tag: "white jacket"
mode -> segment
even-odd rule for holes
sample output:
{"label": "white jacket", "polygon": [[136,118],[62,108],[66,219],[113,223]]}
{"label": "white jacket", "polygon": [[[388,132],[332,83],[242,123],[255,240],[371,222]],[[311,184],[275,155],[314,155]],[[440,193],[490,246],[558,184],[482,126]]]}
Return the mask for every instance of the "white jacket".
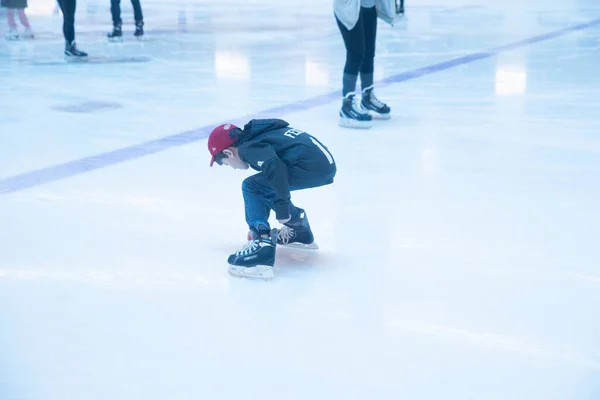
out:
{"label": "white jacket", "polygon": [[[352,30],[358,21],[360,10],[360,0],[334,0],[334,12],[336,16],[348,30]],[[375,5],[378,17],[393,26],[395,20],[398,14],[396,12],[396,0],[375,0]]]}

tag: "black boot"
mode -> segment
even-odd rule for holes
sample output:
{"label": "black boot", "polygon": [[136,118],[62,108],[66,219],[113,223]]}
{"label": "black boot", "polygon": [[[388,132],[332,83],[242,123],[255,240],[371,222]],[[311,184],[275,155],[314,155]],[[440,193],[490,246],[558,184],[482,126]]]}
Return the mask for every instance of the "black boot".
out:
{"label": "black boot", "polygon": [[229,273],[235,276],[252,278],[273,279],[273,268],[275,259],[277,240],[277,230],[273,229],[270,233],[270,237],[265,238],[260,236],[258,238],[250,240],[244,247],[228,257],[228,263],[230,264]]}
{"label": "black boot", "polygon": [[364,110],[360,107],[355,98],[355,93],[351,92],[344,96],[342,106],[339,113],[340,117],[339,122],[339,126],[350,128],[370,128],[372,124],[372,117]]}
{"label": "black boot", "polygon": [[108,40],[111,42],[121,42],[123,41],[122,32],[122,26],[121,24],[117,24],[113,26],[113,28],[112,32],[107,34]]}
{"label": "black boot", "polygon": [[136,27],[135,29],[134,36],[139,39],[142,39],[144,35],[144,31],[143,27],[144,25],[143,21],[140,21],[136,22]]}
{"label": "black boot", "polygon": [[312,249],[318,249],[318,247],[314,241],[314,236],[311,230],[308,219],[304,210],[299,208],[300,213],[297,217],[284,224],[282,228],[278,233],[277,243],[280,245],[297,248]]}
{"label": "black boot", "polygon": [[74,41],[70,43],[67,42],[65,46],[65,59],[68,61],[87,61],[88,55],[88,54],[84,52],[77,49],[75,41]]}
{"label": "black boot", "polygon": [[361,106],[374,118],[383,119],[390,119],[391,117],[390,113],[391,111],[390,107],[389,107],[378,99],[373,92],[373,85],[363,90],[361,102]]}

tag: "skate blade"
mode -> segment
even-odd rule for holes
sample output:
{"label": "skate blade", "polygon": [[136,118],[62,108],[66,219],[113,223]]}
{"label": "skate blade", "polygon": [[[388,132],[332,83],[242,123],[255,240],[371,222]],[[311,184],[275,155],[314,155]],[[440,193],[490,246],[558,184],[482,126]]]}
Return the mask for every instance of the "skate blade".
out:
{"label": "skate blade", "polygon": [[65,59],[67,62],[74,63],[88,62],[88,57],[81,57],[65,56]]}
{"label": "skate blade", "polygon": [[258,265],[254,267],[247,267],[237,266],[231,265],[228,270],[229,274],[235,277],[247,278],[254,279],[260,279],[268,281],[272,280],[274,278],[273,267],[264,265]]}
{"label": "skate blade", "polygon": [[108,38],[108,41],[111,43],[121,43],[123,42],[123,38],[121,37],[119,38]]}
{"label": "skate blade", "polygon": [[390,113],[384,114],[376,112],[377,111],[368,110],[369,116],[370,114],[373,119],[387,120],[391,119],[391,115]]}
{"label": "skate blade", "polygon": [[339,120],[339,126],[347,128],[360,129],[367,129],[371,128],[372,124],[372,121],[359,121],[348,118],[340,117]]}
{"label": "skate blade", "polygon": [[283,244],[278,244],[278,246],[285,248],[299,249],[302,250],[315,250],[319,249],[319,246],[315,243],[317,242],[314,242],[310,244],[297,243]]}

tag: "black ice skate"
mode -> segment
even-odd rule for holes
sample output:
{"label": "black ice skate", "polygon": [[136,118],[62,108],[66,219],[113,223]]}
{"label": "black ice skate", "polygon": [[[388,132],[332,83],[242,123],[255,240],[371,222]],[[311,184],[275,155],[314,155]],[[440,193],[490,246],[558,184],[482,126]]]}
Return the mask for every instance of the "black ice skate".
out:
{"label": "black ice skate", "polygon": [[384,103],[379,100],[375,95],[373,91],[373,85],[363,90],[361,104],[362,108],[366,110],[373,118],[382,119],[390,119],[391,117],[390,113],[391,109]]}
{"label": "black ice skate", "polygon": [[229,273],[234,276],[253,278],[259,278],[269,280],[273,278],[273,269],[275,258],[277,239],[277,229],[272,229],[270,238],[264,238],[260,237],[249,241],[244,247],[228,257],[228,263],[230,264]]}
{"label": "black ice skate", "polygon": [[355,94],[351,92],[344,96],[341,110],[340,111],[340,116],[339,125],[343,127],[352,128],[361,128],[366,129],[371,127],[372,123],[372,117],[364,110],[360,106],[356,101]]}
{"label": "black ice skate", "polygon": [[314,237],[309,224],[305,211],[301,209],[298,217],[284,224],[278,234],[277,243],[282,246],[304,249],[318,249],[318,245],[314,241]]}
{"label": "black ice skate", "polygon": [[136,30],[135,28],[134,36],[139,40],[143,39],[144,33],[143,25],[144,25],[143,21],[139,21],[137,22],[136,23]]}
{"label": "black ice skate", "polygon": [[65,50],[64,55],[65,53],[65,59],[68,61],[87,61],[88,59],[88,54],[84,52],[77,49],[75,41],[66,44]]}
{"label": "black ice skate", "polygon": [[117,24],[119,25],[114,25],[113,28],[112,32],[107,34],[108,40],[111,42],[122,42],[123,40],[122,32],[122,28],[121,24]]}

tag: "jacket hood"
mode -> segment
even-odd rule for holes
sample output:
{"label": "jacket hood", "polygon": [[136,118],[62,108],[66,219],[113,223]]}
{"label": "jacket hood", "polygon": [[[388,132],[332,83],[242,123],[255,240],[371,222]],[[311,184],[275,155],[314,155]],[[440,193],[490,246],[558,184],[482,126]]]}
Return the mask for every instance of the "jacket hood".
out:
{"label": "jacket hood", "polygon": [[243,131],[239,135],[236,141],[238,145],[250,140],[263,133],[271,130],[280,129],[289,126],[289,123],[283,120],[279,119],[254,119],[245,124]]}

